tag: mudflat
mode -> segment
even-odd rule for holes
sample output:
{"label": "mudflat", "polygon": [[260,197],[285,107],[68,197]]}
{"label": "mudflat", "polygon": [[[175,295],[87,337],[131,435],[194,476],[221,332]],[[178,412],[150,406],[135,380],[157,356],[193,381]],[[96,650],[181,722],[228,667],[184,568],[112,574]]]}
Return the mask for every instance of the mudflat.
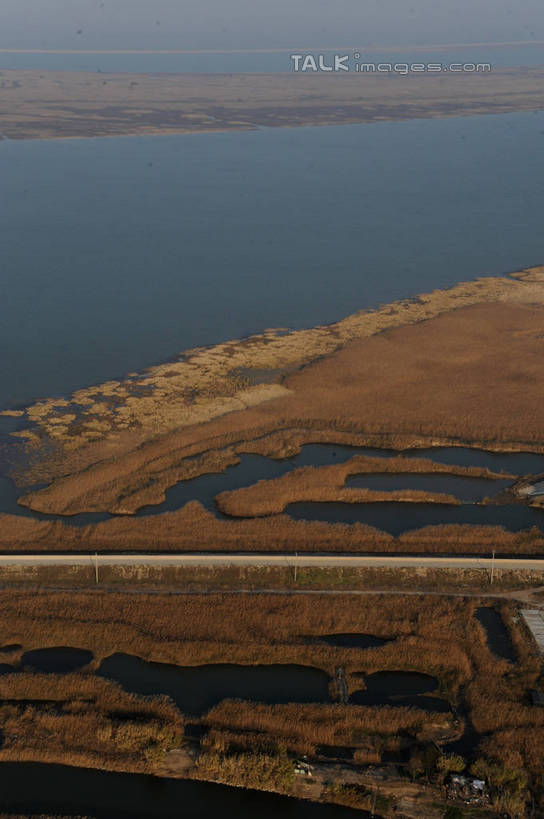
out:
{"label": "mudflat", "polygon": [[438,73],[434,74],[357,73],[198,74],[152,74],[22,70],[3,70],[0,74],[0,136],[12,139],[38,139],[226,131],[273,127],[362,123],[432,117],[445,117],[538,110],[542,108],[543,67],[493,69],[489,72]]}

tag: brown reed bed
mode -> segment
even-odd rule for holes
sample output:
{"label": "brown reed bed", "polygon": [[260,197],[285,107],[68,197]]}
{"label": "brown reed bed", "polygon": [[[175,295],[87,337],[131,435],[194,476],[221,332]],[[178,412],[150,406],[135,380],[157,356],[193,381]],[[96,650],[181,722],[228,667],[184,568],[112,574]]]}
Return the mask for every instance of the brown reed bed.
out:
{"label": "brown reed bed", "polygon": [[[544,297],[543,268],[535,268],[507,278],[484,279],[349,317],[334,325],[285,335],[271,333],[188,353],[179,361],[156,368],[129,383],[113,382],[83,391],[67,399],[40,402],[26,411],[34,427],[23,432],[37,447],[35,469],[26,472],[26,480],[58,476],[52,486],[29,495],[25,502],[37,511],[65,514],[101,510],[132,511],[143,503],[160,502],[166,488],[182,478],[232,463],[236,453],[270,447],[265,436],[286,434],[283,447],[289,447],[292,430],[302,430],[307,437],[327,435],[332,443],[348,433],[366,441],[409,441],[420,446],[447,441],[507,449],[544,448],[539,389],[543,367],[539,341]],[[278,384],[241,384],[239,371],[278,369],[291,370]],[[46,460],[40,457],[43,435],[47,444],[55,442],[57,456],[48,447]],[[182,461],[196,455],[204,459],[197,467]]]}
{"label": "brown reed bed", "polygon": [[[344,667],[350,692],[363,684],[354,674],[387,670],[424,672],[438,678],[438,695],[452,703],[452,713],[440,714],[414,708],[343,705],[338,703],[269,705],[224,701],[201,717],[203,762],[195,777],[229,769],[229,758],[247,759],[246,776],[266,763],[273,774],[279,753],[316,755],[320,747],[356,749],[360,763],[395,749],[419,748],[459,736],[467,718],[484,737],[473,754],[488,765],[512,766],[526,777],[532,792],[541,798],[544,784],[541,769],[535,760],[544,723],[544,713],[529,705],[526,691],[541,684],[541,662],[511,603],[496,603],[514,643],[517,659],[515,665],[492,654],[483,629],[473,615],[477,605],[492,605],[492,601],[419,595],[328,596],[115,594],[3,590],[0,605],[4,643],[22,643],[24,650],[52,645],[69,645],[91,649],[95,658],[87,669],[67,675],[10,674],[0,677],[0,728],[5,736],[0,759],[59,762],[134,771],[159,771],[169,750],[183,745],[184,717],[166,698],[133,695],[93,674],[100,659],[118,650],[153,661],[189,665],[228,662],[243,664],[293,663],[320,668],[332,675],[335,668]],[[321,635],[348,632],[371,634],[391,640],[378,648],[353,650],[320,643]]]}

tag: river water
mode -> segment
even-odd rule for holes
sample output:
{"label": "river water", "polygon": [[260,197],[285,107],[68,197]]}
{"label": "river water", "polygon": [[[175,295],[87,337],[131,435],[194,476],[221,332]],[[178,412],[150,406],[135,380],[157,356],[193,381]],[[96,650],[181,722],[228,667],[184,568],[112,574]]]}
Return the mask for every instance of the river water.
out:
{"label": "river water", "polygon": [[266,793],[201,782],[157,778],[150,776],[122,774],[57,765],[29,763],[1,763],[0,768],[0,797],[2,810],[27,815],[41,814],[85,816],[101,819],[131,819],[135,817],[173,817],[187,819],[208,819],[212,817],[236,817],[240,819],[275,819],[279,816],[300,819],[361,819],[370,814],[336,806],[321,805]]}

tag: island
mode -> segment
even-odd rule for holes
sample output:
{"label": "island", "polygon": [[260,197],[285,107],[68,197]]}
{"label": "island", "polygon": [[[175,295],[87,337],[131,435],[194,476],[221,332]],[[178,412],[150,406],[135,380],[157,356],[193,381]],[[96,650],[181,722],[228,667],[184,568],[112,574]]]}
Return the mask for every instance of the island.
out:
{"label": "island", "polygon": [[435,117],[451,117],[542,110],[543,67],[507,68],[492,67],[492,71],[420,73],[371,72],[242,74],[151,74],[37,70],[0,70],[0,136],[9,139],[40,139],[117,136],[250,130],[262,127],[289,127],[365,123]]}

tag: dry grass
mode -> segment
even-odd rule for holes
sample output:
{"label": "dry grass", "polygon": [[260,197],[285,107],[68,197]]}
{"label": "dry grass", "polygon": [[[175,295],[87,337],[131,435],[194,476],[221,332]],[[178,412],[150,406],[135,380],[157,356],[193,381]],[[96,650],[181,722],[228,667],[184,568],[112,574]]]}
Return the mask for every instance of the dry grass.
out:
{"label": "dry grass", "polygon": [[178,511],[139,518],[115,518],[99,524],[84,527],[72,526],[59,522],[50,523],[8,515],[0,515],[0,546],[4,551],[55,552],[68,550],[76,552],[189,552],[202,551],[227,553],[245,551],[287,553],[329,552],[334,553],[353,552],[455,554],[490,554],[494,549],[497,554],[540,554],[544,549],[544,534],[536,529],[512,533],[498,526],[452,525],[430,526],[410,531],[396,537],[361,523],[351,524],[297,521],[284,514],[263,518],[222,520],[216,518],[198,503],[191,502]]}
{"label": "dry grass", "polygon": [[0,727],[3,737],[0,761],[33,761],[76,764],[85,767],[152,772],[165,753],[179,743],[183,734],[183,718],[166,698],[143,699],[124,691],[114,684],[87,674],[66,674],[60,680],[56,676],[27,673],[8,675],[0,678]]}

